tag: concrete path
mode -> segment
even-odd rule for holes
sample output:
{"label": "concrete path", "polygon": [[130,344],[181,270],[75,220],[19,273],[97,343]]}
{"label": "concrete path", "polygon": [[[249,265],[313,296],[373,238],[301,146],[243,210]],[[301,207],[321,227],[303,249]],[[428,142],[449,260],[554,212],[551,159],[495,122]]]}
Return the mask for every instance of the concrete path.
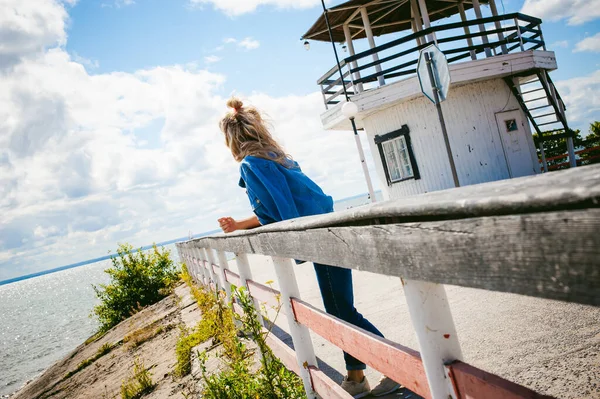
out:
{"label": "concrete path", "polygon": [[[466,362],[542,393],[562,398],[600,398],[600,308],[453,286],[446,286],[447,292]],[[383,332],[387,338],[414,349],[419,349],[413,330],[399,279],[362,272],[354,271],[355,300],[357,309]],[[340,383],[345,369],[342,354],[340,350],[314,333],[313,340],[317,356],[325,363],[322,368],[332,378]],[[302,299],[323,310],[314,270],[311,263],[296,266],[296,273],[301,292]],[[271,259],[260,256],[250,256],[250,262],[254,280],[261,283],[276,279]],[[378,380],[380,375],[376,370],[368,369],[367,375],[372,384]],[[281,314],[276,323],[283,330],[288,332],[287,321]],[[399,398],[406,397],[400,393],[389,397]],[[235,260],[230,267],[236,272]]]}

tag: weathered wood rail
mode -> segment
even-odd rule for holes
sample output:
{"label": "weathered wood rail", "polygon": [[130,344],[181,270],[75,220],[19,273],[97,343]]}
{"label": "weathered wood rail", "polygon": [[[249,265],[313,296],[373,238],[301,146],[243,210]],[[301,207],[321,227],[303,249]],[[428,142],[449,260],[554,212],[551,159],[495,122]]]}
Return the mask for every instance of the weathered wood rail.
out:
{"label": "weathered wood rail", "polygon": [[[326,215],[295,219],[244,232],[206,237],[177,244],[180,256],[188,265],[197,282],[219,286],[230,295],[230,284],[245,285],[256,302],[275,304],[280,297],[288,319],[295,352],[275,337],[270,337],[270,345],[286,365],[302,377],[308,397],[350,398],[318,369],[309,329],[425,398],[541,398],[545,396],[464,363],[443,284],[448,284],[600,306],[600,164],[536,176],[495,182],[430,193],[371,205]],[[302,301],[295,280],[293,258],[401,277],[408,307],[421,352],[378,337],[327,314]],[[273,257],[280,292],[253,281],[247,254],[260,254]],[[236,254],[239,275],[229,270],[225,251]]]}

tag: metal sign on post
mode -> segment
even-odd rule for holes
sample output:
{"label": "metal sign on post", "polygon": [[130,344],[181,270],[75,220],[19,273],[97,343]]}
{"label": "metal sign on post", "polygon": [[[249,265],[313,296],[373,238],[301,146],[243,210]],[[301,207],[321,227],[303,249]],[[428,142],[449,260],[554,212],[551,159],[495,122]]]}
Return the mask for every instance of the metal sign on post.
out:
{"label": "metal sign on post", "polygon": [[447,61],[444,55],[438,47],[434,45],[430,45],[421,51],[418,62],[417,69],[417,73],[423,94],[435,104],[440,122],[453,178],[456,187],[460,187],[455,164],[452,153],[445,123],[441,106],[441,102],[446,100],[450,84],[450,75]]}

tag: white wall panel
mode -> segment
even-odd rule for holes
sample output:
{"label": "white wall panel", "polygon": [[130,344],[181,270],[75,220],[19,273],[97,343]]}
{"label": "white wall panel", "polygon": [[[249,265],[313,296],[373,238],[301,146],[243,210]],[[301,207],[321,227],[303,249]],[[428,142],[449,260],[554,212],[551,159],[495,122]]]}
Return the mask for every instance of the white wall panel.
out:
{"label": "white wall panel", "polygon": [[[425,96],[383,109],[364,118],[364,124],[368,137],[371,150],[376,161],[378,175],[384,188],[390,188],[385,197],[395,198],[454,187],[440,124],[435,107]],[[509,178],[509,174],[496,120],[495,114],[502,111],[520,109],[518,102],[502,79],[496,79],[451,88],[448,99],[442,105],[450,141],[461,185],[468,185]],[[400,128],[404,124],[408,125],[413,149],[422,179],[399,182],[388,187],[377,147],[374,143],[374,136],[388,133]],[[532,138],[529,130],[528,137]]]}

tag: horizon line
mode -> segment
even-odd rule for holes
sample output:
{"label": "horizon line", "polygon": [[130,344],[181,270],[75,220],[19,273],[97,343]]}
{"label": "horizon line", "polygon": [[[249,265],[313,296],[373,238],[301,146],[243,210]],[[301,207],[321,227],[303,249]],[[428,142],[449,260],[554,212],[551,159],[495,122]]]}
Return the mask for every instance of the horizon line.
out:
{"label": "horizon line", "polygon": [[[9,284],[61,271],[83,266],[111,259],[118,255],[114,254],[110,254],[81,261],[66,265],[44,270],[37,272],[15,277],[0,281],[0,286]],[[157,243],[149,244],[135,249],[144,251],[155,247],[153,246],[162,247],[190,239],[190,235],[185,237],[182,237]],[[339,200],[335,200],[334,203],[355,199],[364,196],[369,196],[369,193],[363,193],[343,198]],[[220,231],[220,229],[213,230],[193,235],[192,233],[191,238],[197,238],[216,233]],[[379,190],[374,192],[377,194],[381,192],[381,190]]]}

